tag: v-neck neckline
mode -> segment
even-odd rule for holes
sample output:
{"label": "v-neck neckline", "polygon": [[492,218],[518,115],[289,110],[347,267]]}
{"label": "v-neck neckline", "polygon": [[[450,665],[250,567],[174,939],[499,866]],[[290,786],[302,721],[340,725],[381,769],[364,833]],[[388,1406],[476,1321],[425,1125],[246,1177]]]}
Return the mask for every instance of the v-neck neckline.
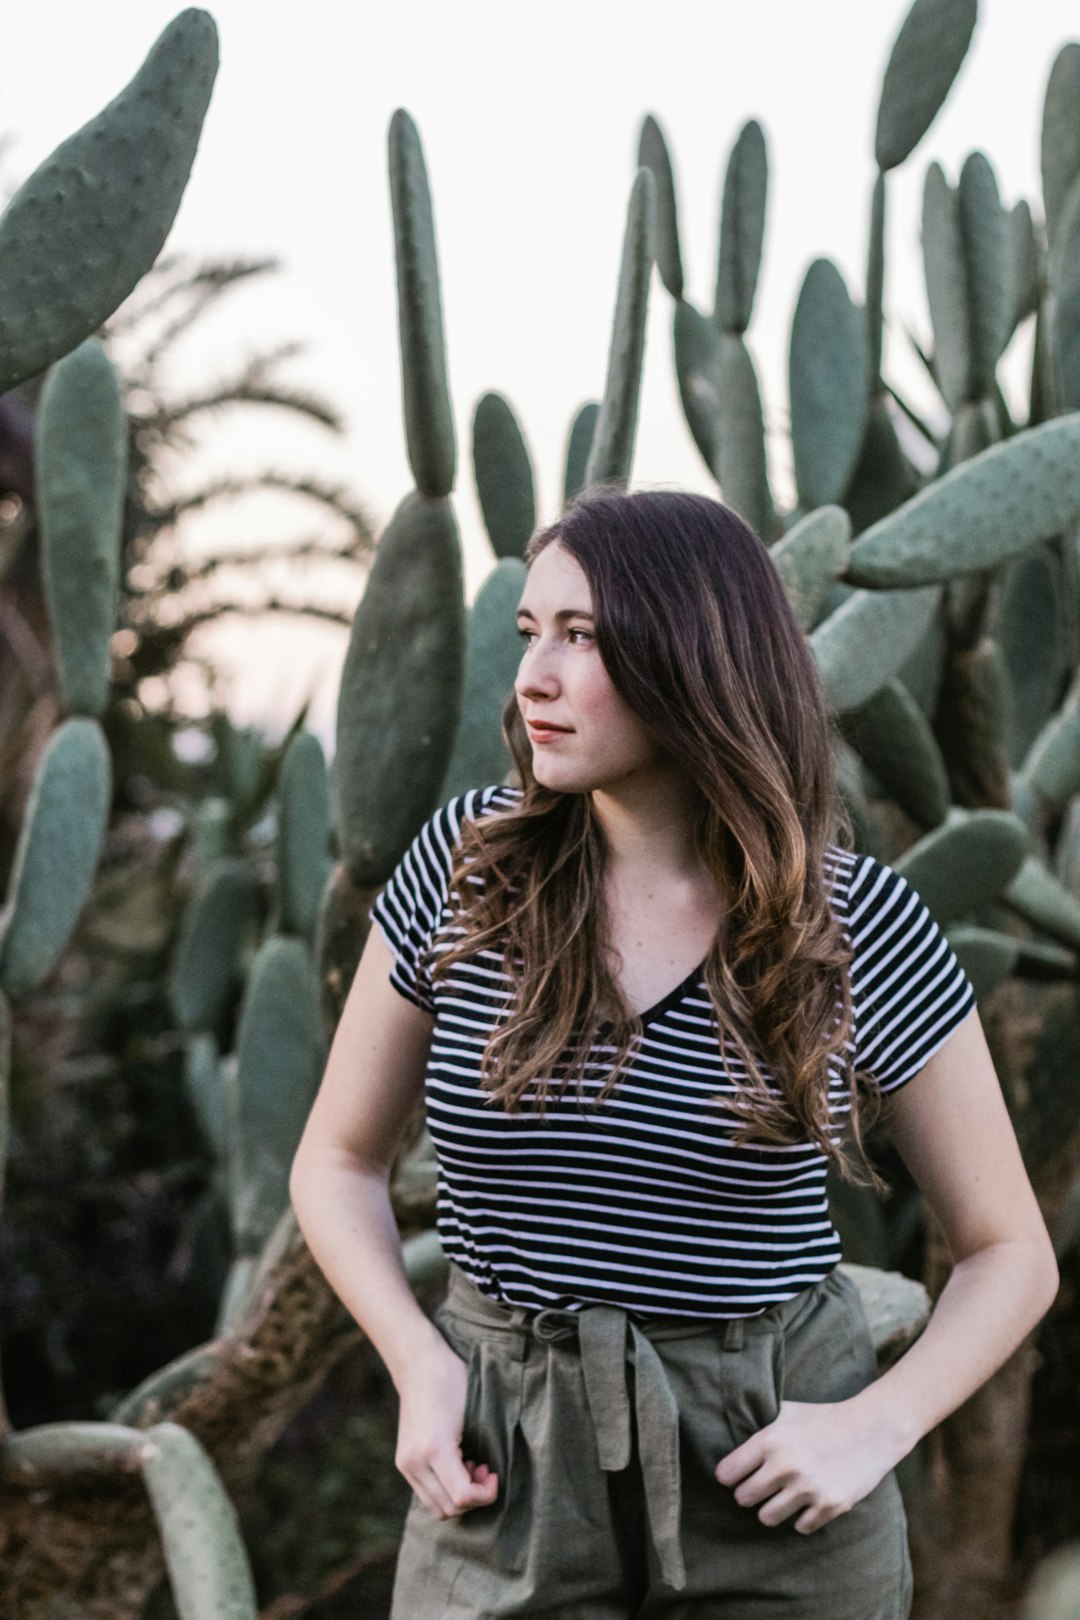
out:
{"label": "v-neck neckline", "polygon": [[[638,1014],[642,1024],[646,1028],[682,1001],[690,989],[696,987],[705,968],[708,957],[700,962],[675,986],[654,1004]],[[613,1026],[611,1020],[603,1020],[599,1027],[603,1030],[610,1030]]]}

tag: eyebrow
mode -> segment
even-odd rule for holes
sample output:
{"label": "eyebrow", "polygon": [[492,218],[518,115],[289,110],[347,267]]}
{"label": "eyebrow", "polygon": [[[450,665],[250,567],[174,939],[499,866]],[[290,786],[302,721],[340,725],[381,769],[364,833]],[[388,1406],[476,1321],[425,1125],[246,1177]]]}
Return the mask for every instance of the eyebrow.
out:
{"label": "eyebrow", "polygon": [[[556,611],[554,615],[555,620],[561,622],[577,617],[582,617],[592,621],[594,617],[592,613],[587,610],[568,608]],[[519,606],[516,611],[516,617],[525,616],[531,618],[535,617],[531,610],[523,606]]]}

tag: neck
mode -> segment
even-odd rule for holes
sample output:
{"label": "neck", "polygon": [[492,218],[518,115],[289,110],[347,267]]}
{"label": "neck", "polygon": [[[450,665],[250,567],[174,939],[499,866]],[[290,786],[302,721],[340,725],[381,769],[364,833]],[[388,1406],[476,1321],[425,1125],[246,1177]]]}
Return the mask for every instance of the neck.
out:
{"label": "neck", "polygon": [[613,786],[592,790],[589,796],[593,812],[602,829],[606,843],[609,876],[616,880],[644,873],[689,881],[702,875],[703,867],[694,845],[692,819],[698,793],[692,782],[680,773],[655,773],[627,778]]}

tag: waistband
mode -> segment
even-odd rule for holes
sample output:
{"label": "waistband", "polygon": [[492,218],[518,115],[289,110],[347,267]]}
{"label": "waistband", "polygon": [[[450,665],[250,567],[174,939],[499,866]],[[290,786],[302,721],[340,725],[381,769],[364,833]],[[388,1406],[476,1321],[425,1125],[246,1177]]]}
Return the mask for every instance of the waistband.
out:
{"label": "waistband", "polygon": [[711,1335],[720,1338],[723,1350],[740,1350],[747,1336],[792,1330],[821,1294],[855,1286],[836,1268],[788,1300],[775,1303],[757,1315],[716,1321],[678,1317],[645,1318],[613,1304],[590,1304],[574,1310],[546,1307],[538,1310],[503,1304],[486,1296],[457,1264],[450,1260],[445,1308],[453,1315],[480,1328],[486,1334],[505,1335],[507,1353],[515,1360],[523,1360],[530,1340],[550,1342],[576,1338],[579,1346],[586,1394],[601,1468],[613,1472],[627,1467],[631,1458],[630,1403],[626,1375],[627,1351],[632,1350],[635,1373],[635,1413],[648,1521],[665,1580],[678,1591],[687,1583],[679,1535],[681,1500],[678,1408],[662,1360],[654,1346],[656,1341]]}

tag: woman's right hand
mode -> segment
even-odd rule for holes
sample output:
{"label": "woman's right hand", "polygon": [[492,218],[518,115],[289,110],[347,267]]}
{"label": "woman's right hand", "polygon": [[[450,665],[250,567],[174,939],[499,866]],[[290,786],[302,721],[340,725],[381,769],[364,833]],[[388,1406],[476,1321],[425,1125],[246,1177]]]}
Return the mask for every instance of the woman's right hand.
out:
{"label": "woman's right hand", "polygon": [[441,1520],[495,1501],[499,1477],[484,1464],[462,1458],[461,1449],[468,1381],[468,1365],[440,1334],[411,1364],[408,1375],[399,1387],[400,1407],[395,1464],[428,1509]]}

